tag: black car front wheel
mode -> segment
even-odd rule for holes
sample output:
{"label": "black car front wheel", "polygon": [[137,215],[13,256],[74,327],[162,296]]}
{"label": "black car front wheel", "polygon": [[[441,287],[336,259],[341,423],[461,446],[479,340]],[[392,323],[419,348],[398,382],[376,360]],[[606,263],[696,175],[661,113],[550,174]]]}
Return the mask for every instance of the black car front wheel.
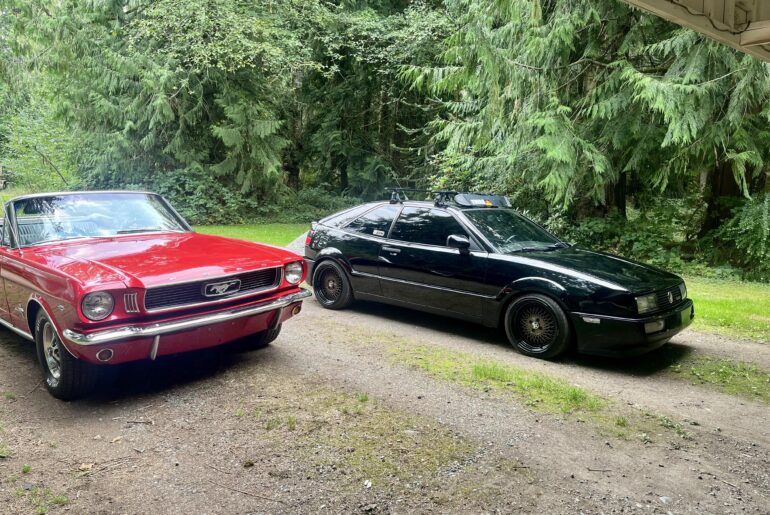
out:
{"label": "black car front wheel", "polygon": [[569,322],[565,313],[558,303],[546,296],[538,294],[528,294],[514,300],[507,309],[505,317],[505,327],[507,336],[511,344],[520,352],[528,356],[549,359],[560,356],[568,349],[571,335]]}
{"label": "black car front wheel", "polygon": [[35,331],[35,340],[38,358],[43,371],[43,377],[47,390],[55,397],[62,400],[73,400],[84,396],[92,391],[98,379],[98,367],[79,360],[72,356],[63,345],[53,324],[46,314],[41,310],[36,318]]}
{"label": "black car front wheel", "polygon": [[353,293],[352,288],[343,269],[336,263],[332,261],[324,261],[317,265],[313,278],[313,283],[314,293],[318,301],[324,308],[337,310],[343,309],[349,306],[353,300]]}

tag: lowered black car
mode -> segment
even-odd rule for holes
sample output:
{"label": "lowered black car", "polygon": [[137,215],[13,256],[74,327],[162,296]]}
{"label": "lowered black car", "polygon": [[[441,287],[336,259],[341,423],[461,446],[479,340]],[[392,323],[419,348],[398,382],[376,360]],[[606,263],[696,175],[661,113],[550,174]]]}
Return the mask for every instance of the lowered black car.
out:
{"label": "lowered black car", "polygon": [[477,322],[490,327],[504,327],[510,343],[525,355],[547,358],[558,356],[575,344],[581,352],[606,355],[639,354],[661,346],[691,323],[695,311],[681,277],[612,255],[571,246],[512,209],[507,198],[493,195],[438,193],[435,202],[401,200],[400,192],[395,192],[390,202],[369,203],[334,215],[313,224],[307,239],[305,253],[311,283],[320,305],[330,309],[344,309],[355,299],[383,302]]}

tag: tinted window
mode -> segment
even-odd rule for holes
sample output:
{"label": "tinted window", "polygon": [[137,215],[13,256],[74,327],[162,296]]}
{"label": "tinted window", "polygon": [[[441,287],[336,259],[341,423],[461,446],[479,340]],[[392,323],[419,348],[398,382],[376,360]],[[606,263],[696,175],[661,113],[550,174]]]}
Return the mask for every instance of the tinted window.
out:
{"label": "tinted window", "polygon": [[465,216],[469,218],[484,236],[503,253],[510,253],[531,250],[546,250],[566,246],[554,236],[533,222],[509,209],[481,209],[464,211]]}
{"label": "tinted window", "polygon": [[354,232],[381,237],[387,236],[390,226],[398,210],[397,206],[385,206],[371,211],[365,215],[356,219],[347,226],[347,230]]}
{"label": "tinted window", "polygon": [[372,207],[371,205],[363,205],[332,215],[320,221],[322,224],[333,227],[340,227],[357,217]]}
{"label": "tinted window", "polygon": [[392,231],[390,238],[401,241],[440,246],[446,246],[447,237],[454,234],[468,235],[467,233],[451,214],[445,211],[437,209],[413,208],[406,207],[402,212]]}

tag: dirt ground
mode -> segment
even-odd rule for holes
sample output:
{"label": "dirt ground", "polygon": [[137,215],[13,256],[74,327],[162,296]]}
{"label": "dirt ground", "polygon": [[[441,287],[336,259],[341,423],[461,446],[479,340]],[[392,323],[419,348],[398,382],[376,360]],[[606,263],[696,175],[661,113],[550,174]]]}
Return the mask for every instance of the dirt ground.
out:
{"label": "dirt ground", "polygon": [[[114,369],[95,395],[81,402],[65,403],[50,398],[42,385],[32,346],[6,331],[0,333],[0,457],[0,513],[433,513],[770,513],[770,411],[766,404],[745,400],[674,377],[666,369],[680,357],[695,352],[755,362],[770,369],[770,347],[686,331],[659,353],[623,361],[574,356],[559,362],[533,360],[515,353],[498,333],[471,324],[363,302],[344,312],[325,311],[311,298],[300,315],[285,325],[279,339],[267,349],[247,354],[221,349]],[[687,429],[677,433],[665,430],[623,439],[607,434],[590,423],[558,414],[538,412],[514,397],[437,378],[393,359],[387,343],[395,341],[484,357],[506,365],[545,372],[612,400],[618,408],[642,411],[676,421]]]}

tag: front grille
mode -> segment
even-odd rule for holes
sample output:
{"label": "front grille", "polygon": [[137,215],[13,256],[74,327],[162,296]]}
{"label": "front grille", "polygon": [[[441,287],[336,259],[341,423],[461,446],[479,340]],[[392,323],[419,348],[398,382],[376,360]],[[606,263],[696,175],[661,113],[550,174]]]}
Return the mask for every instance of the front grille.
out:
{"label": "front grille", "polygon": [[[261,270],[200,281],[175,285],[156,287],[147,290],[145,297],[145,309],[151,311],[213,302],[277,288],[281,279],[281,268],[270,268]],[[241,281],[239,290],[219,296],[204,296],[204,289],[207,284],[215,284],[219,282],[237,280]]]}
{"label": "front grille", "polygon": [[683,300],[681,291],[678,285],[671,288],[657,292],[656,295],[658,307],[660,309],[665,309],[674,306],[678,304]]}

